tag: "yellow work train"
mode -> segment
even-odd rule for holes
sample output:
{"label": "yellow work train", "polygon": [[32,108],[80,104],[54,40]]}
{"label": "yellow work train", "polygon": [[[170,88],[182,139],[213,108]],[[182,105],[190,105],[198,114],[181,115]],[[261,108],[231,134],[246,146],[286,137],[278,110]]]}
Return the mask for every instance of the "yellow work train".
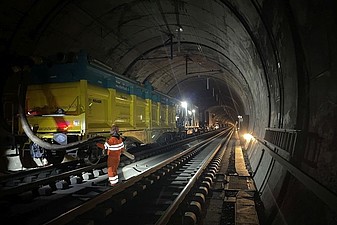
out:
{"label": "yellow work train", "polygon": [[[41,84],[30,85],[27,91],[26,104],[27,118],[32,127],[36,126],[35,130],[40,138],[52,138],[56,132],[67,133],[68,138],[75,140],[92,137],[101,134],[108,134],[112,124],[117,124],[124,135],[134,136],[146,143],[153,142],[159,134],[168,130],[173,130],[176,128],[175,117],[175,104],[167,104],[168,98],[162,96],[161,101],[157,101],[130,93],[130,90],[122,92],[116,88],[105,88],[90,84],[87,80],[81,80],[76,82]],[[120,81],[126,86],[129,90],[130,85],[124,81]],[[138,89],[145,94],[145,90]]]}
{"label": "yellow work train", "polygon": [[[109,135],[111,124],[118,124],[123,136],[133,136],[145,143],[152,143],[165,132],[178,132],[176,118],[178,109],[181,103],[177,100],[153,90],[150,84],[142,85],[112,72],[109,68],[92,59],[82,52],[70,62],[49,65],[45,64],[39,65],[32,68],[30,83],[27,89],[25,107],[27,121],[35,135],[42,140],[59,145],[65,145],[99,136],[105,137]],[[44,149],[32,141],[29,148],[33,157],[44,157]],[[49,154],[48,160],[58,161],[56,154]],[[87,156],[93,153],[84,154],[76,150],[76,156]],[[63,159],[63,154],[58,158]],[[23,128],[20,133],[24,133]]]}

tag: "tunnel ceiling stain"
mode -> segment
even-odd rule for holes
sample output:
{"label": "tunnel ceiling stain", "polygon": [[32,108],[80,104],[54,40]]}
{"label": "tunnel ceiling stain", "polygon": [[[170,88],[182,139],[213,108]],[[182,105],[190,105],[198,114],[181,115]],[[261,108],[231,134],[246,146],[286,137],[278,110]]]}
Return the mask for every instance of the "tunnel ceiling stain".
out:
{"label": "tunnel ceiling stain", "polygon": [[148,82],[152,84],[155,89],[180,99],[188,99],[203,110],[211,107],[220,109],[218,113],[223,113],[223,117],[237,118],[239,114],[248,114],[252,107],[252,101],[250,84],[252,80],[259,79],[263,81],[261,69],[258,58],[258,53],[250,34],[243,25],[242,20],[233,11],[236,3],[228,1],[181,1],[177,0],[163,1],[110,1],[106,0],[98,1],[78,1],[11,1],[3,4],[3,8],[1,16],[4,21],[4,38],[7,44],[2,46],[2,50],[23,54],[41,56],[47,56],[59,53],[76,52],[84,50],[93,57],[108,65],[116,72],[142,83]]}

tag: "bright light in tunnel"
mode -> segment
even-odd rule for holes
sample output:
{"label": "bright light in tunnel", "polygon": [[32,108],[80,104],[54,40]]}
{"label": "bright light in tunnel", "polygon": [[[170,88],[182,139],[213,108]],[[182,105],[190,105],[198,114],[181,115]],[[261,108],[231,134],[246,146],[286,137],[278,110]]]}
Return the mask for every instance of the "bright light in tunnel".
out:
{"label": "bright light in tunnel", "polygon": [[253,137],[251,134],[247,133],[243,135],[243,136],[246,141],[250,141]]}
{"label": "bright light in tunnel", "polygon": [[181,101],[181,105],[183,108],[187,108],[187,103],[188,102],[184,101],[182,103]]}

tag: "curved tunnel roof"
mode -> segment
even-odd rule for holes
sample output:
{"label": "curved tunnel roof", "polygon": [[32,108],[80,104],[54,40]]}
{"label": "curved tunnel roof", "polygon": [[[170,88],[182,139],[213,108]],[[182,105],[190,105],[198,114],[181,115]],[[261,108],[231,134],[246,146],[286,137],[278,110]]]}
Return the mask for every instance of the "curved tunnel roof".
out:
{"label": "curved tunnel roof", "polygon": [[[270,77],[271,71],[277,71],[277,61],[271,53],[267,58],[262,52],[273,52],[272,40],[263,26],[259,26],[263,21],[256,5],[250,2],[210,1],[100,1],[99,4],[93,1],[42,2],[18,4],[14,1],[6,4],[6,13],[2,15],[8,22],[7,32],[9,44],[1,47],[11,52],[44,57],[61,53],[77,52],[83,49],[93,57],[109,66],[116,72],[141,83],[150,82],[157,90],[182,100],[186,100],[198,106],[201,111],[212,108],[212,112],[218,117],[234,122],[238,115],[249,115],[253,118],[259,117],[264,127],[269,126],[271,102],[268,98],[272,93],[280,90],[278,80]],[[269,83],[274,83],[274,91],[269,90]],[[256,32],[257,25],[261,29]]]}
{"label": "curved tunnel roof", "polygon": [[[235,122],[241,114],[247,128],[254,136],[277,145],[287,143],[286,149],[274,150],[288,162],[276,161],[272,150],[268,154],[263,144],[252,147],[250,161],[255,168],[254,179],[261,192],[272,219],[279,223],[281,217],[289,224],[298,224],[304,221],[315,225],[337,217],[335,204],[337,182],[335,178],[337,173],[336,129],[337,119],[336,96],[337,66],[336,1],[230,0],[203,1],[199,0],[143,0],[95,1],[81,0],[63,1],[59,0],[41,1],[30,1],[14,0],[1,2],[0,23],[1,37],[0,46],[1,56],[6,60],[13,56],[13,64],[2,67],[4,78],[0,90],[8,89],[8,96],[2,97],[3,106],[8,102],[14,105],[7,104],[8,112],[0,109],[0,114],[7,113],[12,119],[17,101],[17,90],[21,83],[16,81],[27,64],[21,61],[31,57],[35,59],[48,57],[60,62],[82,50],[109,67],[113,71],[142,84],[151,83],[156,90],[177,98],[191,102],[199,107],[199,112],[207,111],[218,120]],[[309,176],[295,174],[289,165],[294,165]],[[313,182],[301,182],[311,177],[320,183],[322,187]],[[331,201],[334,211],[326,207]],[[9,122],[0,117],[0,124]],[[2,140],[12,140],[3,134]],[[317,193],[325,189],[329,192]]]}

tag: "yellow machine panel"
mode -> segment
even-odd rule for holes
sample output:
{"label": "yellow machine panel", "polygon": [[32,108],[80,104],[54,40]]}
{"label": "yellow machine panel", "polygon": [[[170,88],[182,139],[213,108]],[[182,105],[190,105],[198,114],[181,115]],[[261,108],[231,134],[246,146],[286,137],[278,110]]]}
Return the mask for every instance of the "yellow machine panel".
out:
{"label": "yellow machine panel", "polygon": [[84,112],[86,116],[86,122],[87,126],[86,129],[86,133],[107,132],[110,130],[111,124],[111,118],[109,118],[109,113],[108,111],[110,99],[110,93],[107,89],[88,84],[84,81],[80,81],[83,82],[82,86],[82,90],[83,96],[85,102],[83,107],[85,110]]}
{"label": "yellow machine panel", "polygon": [[57,109],[61,108],[67,111],[67,114],[79,114],[78,107],[79,101],[80,87],[79,83],[75,82],[69,83],[61,83],[38,85],[32,85],[28,87],[26,98],[26,108],[28,113],[31,114],[37,113],[38,115],[45,114],[50,114],[55,113]]}
{"label": "yellow machine panel", "polygon": [[171,127],[176,127],[176,108],[172,106],[168,106],[168,126]]}
{"label": "yellow machine panel", "polygon": [[55,83],[29,86],[26,97],[27,118],[30,125],[37,128],[37,135],[43,138],[51,138],[53,133],[57,132],[86,137],[90,137],[95,134],[108,135],[112,124],[116,124],[120,126],[121,132],[133,135],[145,142],[152,142],[153,135],[151,130],[156,129],[155,133],[161,133],[160,129],[165,129],[161,132],[176,128],[175,119],[175,107],[166,105],[159,102],[155,102],[150,99],[145,99],[138,96],[132,95],[110,88],[105,88],[89,84],[85,79],[78,82],[60,83]]}
{"label": "yellow machine panel", "polygon": [[146,110],[148,106],[148,102],[146,100],[139,97],[136,97],[134,98],[136,102],[135,105],[135,126],[140,129],[143,128],[147,128],[149,127],[149,123],[146,123],[146,116],[147,110]]}
{"label": "yellow machine panel", "polygon": [[152,107],[152,127],[159,127],[159,115],[160,103],[156,102],[152,102],[151,107],[152,105],[151,109]]}
{"label": "yellow machine panel", "polygon": [[132,101],[132,100],[131,96],[125,93],[120,92],[116,92],[116,96],[114,100],[113,98],[112,101],[115,101],[115,107],[112,109],[115,116],[113,119],[115,124],[118,124],[122,130],[132,129],[131,120],[131,113],[130,108]]}

